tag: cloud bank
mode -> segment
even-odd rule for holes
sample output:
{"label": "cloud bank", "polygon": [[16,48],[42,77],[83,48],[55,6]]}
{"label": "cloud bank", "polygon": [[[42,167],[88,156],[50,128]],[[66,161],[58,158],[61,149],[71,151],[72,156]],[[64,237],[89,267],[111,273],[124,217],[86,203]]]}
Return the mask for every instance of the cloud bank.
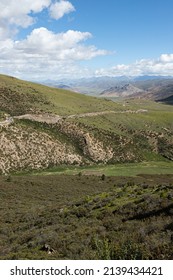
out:
{"label": "cloud bank", "polygon": [[82,43],[93,36],[88,32],[84,32],[69,30],[64,33],[54,33],[46,28],[43,27],[35,29],[28,35],[26,39],[18,41],[14,41],[11,39],[4,40],[0,45],[0,72],[5,73],[14,73],[18,76],[27,77],[34,79],[42,79],[49,76],[54,78],[62,76],[73,76],[78,75],[79,67],[76,63],[83,60],[89,60],[97,56],[104,55],[108,52],[104,50],[98,50],[94,45],[86,46]]}
{"label": "cloud bank", "polygon": [[173,54],[162,54],[159,58],[155,59],[142,59],[131,64],[122,64],[116,65],[108,69],[104,68],[99,69],[95,71],[95,75],[98,76],[135,76],[150,75],[154,75],[173,76]]}

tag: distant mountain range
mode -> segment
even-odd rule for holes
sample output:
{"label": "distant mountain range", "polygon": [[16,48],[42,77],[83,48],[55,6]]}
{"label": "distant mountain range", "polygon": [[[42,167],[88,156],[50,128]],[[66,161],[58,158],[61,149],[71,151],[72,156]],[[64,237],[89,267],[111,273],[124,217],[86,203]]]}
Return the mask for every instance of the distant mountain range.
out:
{"label": "distant mountain range", "polygon": [[133,84],[128,83],[124,85],[118,85],[114,87],[108,88],[110,89],[105,90],[100,94],[101,96],[110,97],[124,97],[122,98],[132,96],[136,94],[140,94],[143,93],[143,90],[133,85]]}
{"label": "distant mountain range", "polygon": [[58,88],[62,88],[62,84],[64,89],[70,89],[73,91],[85,94],[92,95],[98,95],[103,91],[111,87],[118,86],[116,85],[124,84],[131,80],[132,79],[125,76],[120,76],[122,77],[98,77],[84,78],[73,80],[59,80],[55,81],[51,80],[42,81],[42,85],[43,84],[50,86],[53,86]]}
{"label": "distant mountain range", "polygon": [[86,95],[97,96],[108,98],[141,98],[148,99],[156,101],[161,101],[169,103],[167,104],[172,104],[169,97],[173,95],[173,77],[167,76],[149,76],[129,77],[125,76],[115,77],[103,77],[97,77],[85,78],[74,80],[52,81],[48,80],[41,83],[54,87],[62,89],[67,89],[76,92],[86,94]]}
{"label": "distant mountain range", "polygon": [[141,98],[155,101],[164,102],[168,104],[172,104],[172,100],[171,97],[173,94],[173,79],[160,79],[156,80],[146,80],[133,82],[123,85],[113,87],[103,91],[100,96],[104,97],[125,98]]}

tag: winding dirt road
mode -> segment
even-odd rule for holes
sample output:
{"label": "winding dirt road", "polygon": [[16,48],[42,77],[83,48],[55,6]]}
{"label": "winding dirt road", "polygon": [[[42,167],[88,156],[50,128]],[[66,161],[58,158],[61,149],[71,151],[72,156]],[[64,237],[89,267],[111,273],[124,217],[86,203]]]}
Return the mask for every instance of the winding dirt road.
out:
{"label": "winding dirt road", "polygon": [[26,119],[39,122],[44,122],[48,124],[54,124],[61,120],[65,119],[80,118],[86,117],[90,117],[108,114],[133,114],[146,113],[147,111],[148,110],[140,109],[139,110],[132,111],[134,110],[116,111],[110,111],[94,112],[78,114],[71,115],[67,116],[63,116],[50,114],[27,114],[19,116],[7,117],[5,121],[0,122],[0,126],[7,126],[14,122],[15,119]]}

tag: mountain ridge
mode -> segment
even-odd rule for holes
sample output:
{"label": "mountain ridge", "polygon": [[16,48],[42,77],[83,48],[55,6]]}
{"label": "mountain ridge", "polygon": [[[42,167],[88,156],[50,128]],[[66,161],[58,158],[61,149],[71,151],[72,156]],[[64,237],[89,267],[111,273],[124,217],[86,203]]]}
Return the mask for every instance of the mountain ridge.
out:
{"label": "mountain ridge", "polygon": [[102,77],[94,77],[71,80],[66,79],[57,81],[50,80],[40,82],[46,85],[53,86],[59,88],[61,88],[61,84],[62,85],[67,89],[71,89],[69,90],[89,95],[98,96],[103,92],[117,86],[120,87],[125,85],[129,83],[138,88],[144,90],[149,87],[156,86],[159,84],[169,83],[173,83],[173,77],[169,76],[140,76],[134,77],[122,76],[114,77],[104,76]]}

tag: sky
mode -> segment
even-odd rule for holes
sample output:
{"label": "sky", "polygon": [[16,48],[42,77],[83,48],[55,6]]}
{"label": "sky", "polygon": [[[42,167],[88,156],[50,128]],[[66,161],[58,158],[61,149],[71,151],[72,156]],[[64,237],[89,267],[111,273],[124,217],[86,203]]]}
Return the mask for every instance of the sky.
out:
{"label": "sky", "polygon": [[131,76],[152,75],[173,76],[173,0],[167,0],[68,0],[0,0],[0,73],[17,77],[23,79],[40,81],[49,79],[54,80],[78,78],[95,76],[99,77],[104,76]]}

